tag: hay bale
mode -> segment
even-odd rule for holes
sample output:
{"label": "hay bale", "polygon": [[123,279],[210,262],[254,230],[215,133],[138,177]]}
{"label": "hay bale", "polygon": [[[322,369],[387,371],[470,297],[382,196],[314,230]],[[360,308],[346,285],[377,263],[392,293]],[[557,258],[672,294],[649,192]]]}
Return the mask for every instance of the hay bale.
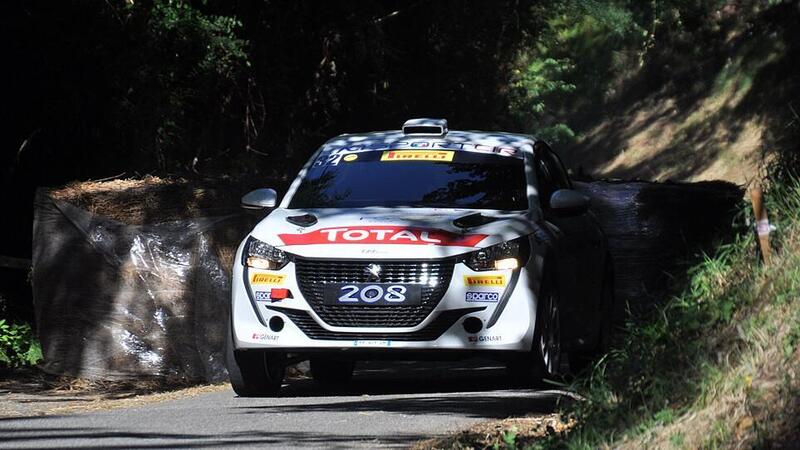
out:
{"label": "hay bale", "polygon": [[101,182],[74,182],[60,188],[50,190],[51,198],[69,203],[84,210],[88,213],[131,225],[153,224],[186,219],[239,213],[238,207],[241,196],[244,192],[236,187],[219,183],[206,183],[202,185],[183,179],[167,179],[151,176],[147,176],[141,179],[124,179]]}
{"label": "hay bale", "polygon": [[592,209],[607,237],[615,274],[616,316],[621,318],[627,305],[634,313],[649,308],[667,292],[672,276],[680,266],[688,261],[691,254],[700,251],[711,251],[718,238],[731,235],[733,221],[743,194],[742,189],[734,184],[721,181],[690,183],[658,183],[638,181],[595,181],[576,183],[576,189],[588,195],[592,200]]}
{"label": "hay bale", "polygon": [[56,190],[39,189],[35,201],[33,268],[34,304],[47,372],[97,379],[119,379],[151,376],[194,381],[218,381],[226,377],[222,354],[228,314],[232,258],[241,239],[253,225],[252,219],[238,208],[240,190],[226,186],[202,187],[182,180],[172,181],[149,177],[141,180],[77,183]]}

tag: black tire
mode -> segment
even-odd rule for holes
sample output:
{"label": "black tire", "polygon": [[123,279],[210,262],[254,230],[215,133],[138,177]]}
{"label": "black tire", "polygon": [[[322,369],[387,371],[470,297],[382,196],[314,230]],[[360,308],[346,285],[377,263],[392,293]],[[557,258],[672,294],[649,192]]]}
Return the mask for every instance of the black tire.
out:
{"label": "black tire", "polygon": [[341,360],[318,357],[314,357],[310,359],[310,369],[312,377],[319,384],[326,387],[342,387],[348,384],[351,380],[354,372],[355,362],[350,360]]}
{"label": "black tire", "polygon": [[538,300],[536,320],[532,350],[511,361],[507,362],[506,367],[507,373],[512,386],[519,387],[529,387],[538,385],[545,376],[555,377],[560,375],[561,354],[559,292],[555,280],[554,271],[547,268]]}
{"label": "black tire", "polygon": [[602,289],[600,326],[595,347],[587,350],[571,352],[569,355],[570,371],[575,374],[585,371],[601,356],[609,349],[611,337],[612,337],[614,320],[614,303],[615,295],[613,273],[610,267],[610,258],[605,272]]}
{"label": "black tire", "polygon": [[286,360],[285,353],[268,352],[257,350],[235,350],[232,333],[230,331],[227,335],[226,362],[230,383],[235,393],[241,397],[273,397],[277,395],[285,376]]}

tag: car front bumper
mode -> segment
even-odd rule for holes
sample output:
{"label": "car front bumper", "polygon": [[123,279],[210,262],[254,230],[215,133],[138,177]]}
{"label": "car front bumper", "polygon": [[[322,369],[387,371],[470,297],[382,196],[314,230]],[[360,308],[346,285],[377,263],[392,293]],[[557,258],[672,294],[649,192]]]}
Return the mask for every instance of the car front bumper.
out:
{"label": "car front bumper", "polygon": [[[378,350],[382,353],[397,351],[431,350],[479,352],[494,351],[529,351],[533,339],[536,309],[535,280],[530,276],[532,265],[515,270],[475,272],[462,263],[455,263],[451,280],[438,304],[422,322],[413,327],[337,327],[328,325],[304,298],[295,275],[295,263],[291,262],[279,271],[260,271],[241,265],[241,246],[234,263],[232,286],[232,315],[234,346],[238,349],[260,349],[298,352]],[[468,286],[466,277],[502,276],[506,283],[501,287]],[[288,288],[293,297],[275,302],[265,298],[264,293],[273,288]],[[499,293],[497,301],[474,301],[471,292]],[[478,332],[467,332],[463,322],[470,318],[478,319],[482,323]],[[266,283],[252,284],[255,274],[265,275]]]}

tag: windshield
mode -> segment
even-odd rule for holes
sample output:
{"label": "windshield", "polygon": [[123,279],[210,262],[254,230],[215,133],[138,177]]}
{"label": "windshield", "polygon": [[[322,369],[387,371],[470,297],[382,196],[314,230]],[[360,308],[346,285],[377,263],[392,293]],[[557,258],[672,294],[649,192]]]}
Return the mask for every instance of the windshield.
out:
{"label": "windshield", "polygon": [[389,150],[346,154],[337,158],[322,154],[312,166],[289,203],[289,208],[347,208],[377,206],[388,207],[423,207],[514,210],[527,210],[526,185],[523,158],[465,151],[401,150]]}

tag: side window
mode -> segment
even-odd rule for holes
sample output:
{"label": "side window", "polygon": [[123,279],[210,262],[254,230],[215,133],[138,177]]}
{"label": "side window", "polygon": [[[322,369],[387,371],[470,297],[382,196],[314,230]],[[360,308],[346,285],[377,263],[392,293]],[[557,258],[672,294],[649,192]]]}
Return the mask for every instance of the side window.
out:
{"label": "side window", "polygon": [[562,189],[571,189],[572,187],[567,173],[563,165],[557,155],[545,145],[540,145],[536,150],[535,161],[538,184],[538,190],[541,204],[544,209],[549,209],[549,203],[551,195],[557,190]]}

